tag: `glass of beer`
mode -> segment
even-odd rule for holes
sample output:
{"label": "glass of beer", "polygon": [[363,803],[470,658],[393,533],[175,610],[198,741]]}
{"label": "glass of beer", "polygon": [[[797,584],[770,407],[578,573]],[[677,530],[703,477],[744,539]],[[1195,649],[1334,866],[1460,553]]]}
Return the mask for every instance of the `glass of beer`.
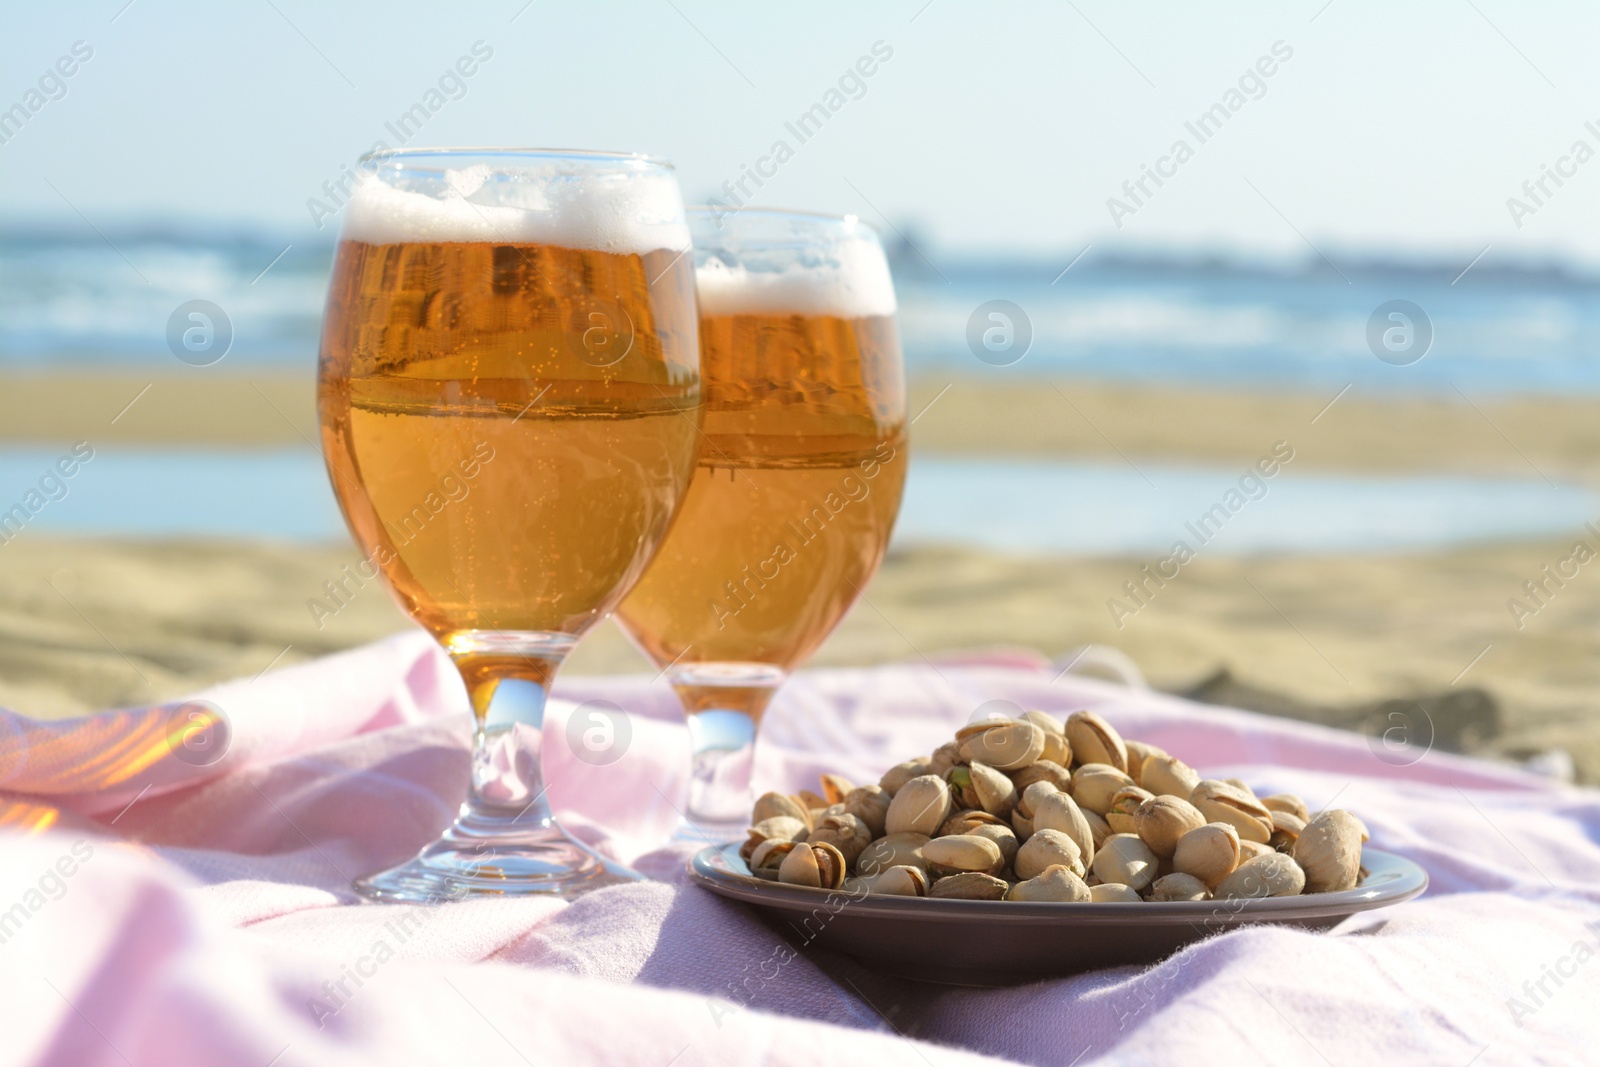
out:
{"label": "glass of beer", "polygon": [[357,881],[362,894],[381,900],[434,901],[471,893],[571,895],[633,873],[607,862],[560,831],[545,798],[541,770],[542,722],[551,677],[579,638],[628,593],[661,542],[694,474],[702,416],[696,310],[689,230],[671,166],[638,156],[549,150],[443,149],[381,152],[364,159],[366,172],[347,206],[325,315],[317,390],[323,451],[347,525],[404,610],[443,645],[463,677],[476,720],[469,791],[453,825],[409,862]]}
{"label": "glass of beer", "polygon": [[875,232],[855,218],[748,209],[733,212],[690,210],[699,301],[702,381],[707,405],[699,459],[685,500],[664,545],[616,614],[626,633],[667,676],[687,712],[693,755],[688,803],[677,837],[718,841],[741,837],[748,821],[754,744],[759,723],[778,686],[832,631],[880,564],[898,511],[907,468],[905,385],[895,319],[896,299],[885,255]]}

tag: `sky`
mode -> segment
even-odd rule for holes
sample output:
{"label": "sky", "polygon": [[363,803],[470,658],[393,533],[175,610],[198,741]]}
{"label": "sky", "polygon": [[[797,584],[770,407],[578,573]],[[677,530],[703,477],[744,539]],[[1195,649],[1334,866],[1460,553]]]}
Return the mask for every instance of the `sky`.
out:
{"label": "sky", "polygon": [[[1600,266],[1600,165],[1575,144],[1600,152],[1599,6],[1502,0],[1307,0],[1288,3],[963,3],[940,0],[755,5],[674,0],[603,3],[509,0],[439,4],[313,0],[100,0],[0,7],[0,109],[39,104],[0,144],[0,226],[51,222],[104,229],[157,221],[251,227],[304,239],[332,234],[323,185],[378,141],[400,143],[385,126],[438,91],[413,145],[533,145],[634,150],[674,160],[686,200],[703,201],[758,164],[769,174],[751,202],[859,215],[903,230],[942,254],[1055,256],[1155,249],[1271,257],[1370,255],[1487,262],[1565,259]],[[829,116],[802,141],[787,125],[820,102]],[[793,154],[762,162],[782,140]],[[471,77],[449,74],[465,56]],[[1195,125],[1214,104],[1222,118]]]}

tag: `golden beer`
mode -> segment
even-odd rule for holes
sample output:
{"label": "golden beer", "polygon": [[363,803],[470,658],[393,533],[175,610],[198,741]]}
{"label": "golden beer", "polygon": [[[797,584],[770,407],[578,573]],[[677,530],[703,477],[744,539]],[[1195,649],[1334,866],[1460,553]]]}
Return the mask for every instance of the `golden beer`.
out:
{"label": "golden beer", "polygon": [[454,242],[377,244],[345,239],[338,249],[324,333],[319,390],[323,443],[339,502],[362,548],[380,568],[407,612],[438,637],[475,630],[581,633],[614,607],[656,549],[694,469],[700,418],[691,264],[681,252],[618,253],[523,243]]}
{"label": "golden beer", "polygon": [[703,379],[707,406],[699,463],[671,534],[619,612],[620,621],[656,663],[746,662],[791,669],[805,660],[836,626],[881,562],[899,505],[906,471],[904,392],[895,324],[891,316],[759,313],[703,315],[700,322]]}

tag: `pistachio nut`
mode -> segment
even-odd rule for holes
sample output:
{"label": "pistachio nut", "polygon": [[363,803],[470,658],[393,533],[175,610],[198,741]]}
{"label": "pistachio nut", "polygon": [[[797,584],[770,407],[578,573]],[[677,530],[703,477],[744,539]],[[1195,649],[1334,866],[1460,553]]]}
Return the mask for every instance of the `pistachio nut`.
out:
{"label": "pistachio nut", "polygon": [[1081,878],[1085,870],[1084,856],[1074,840],[1068,835],[1059,831],[1046,829],[1036,831],[1020,846],[1013,868],[1018,879],[1023,880],[1036,877],[1049,867],[1058,864],[1066,867]]}
{"label": "pistachio nut", "polygon": [[1305,892],[1314,893],[1348,890],[1355,887],[1360,877],[1361,863],[1361,846],[1364,827],[1353,815],[1341,810],[1329,810],[1321,813],[1307,823],[1289,853],[1306,873]]}
{"label": "pistachio nut", "polygon": [[1028,818],[1032,818],[1037,807],[1045,798],[1060,791],[1053,782],[1047,781],[1033,783],[1023,790],[1019,796],[1015,810]]}
{"label": "pistachio nut", "polygon": [[1093,857],[1093,869],[1103,882],[1124,884],[1137,891],[1142,891],[1154,881],[1159,859],[1135,833],[1117,833],[1109,837]]}
{"label": "pistachio nut", "polygon": [[952,814],[941,826],[935,836],[948,836],[972,833],[981,826],[994,825],[1006,825],[1004,820],[978,809],[963,809]]}
{"label": "pistachio nut", "polygon": [[1044,781],[1054,785],[1062,791],[1067,791],[1070,787],[1071,774],[1066,763],[1043,758],[1010,774],[1019,794],[1037,782]]}
{"label": "pistachio nut", "polygon": [[956,734],[961,754],[968,762],[982,762],[1001,771],[1017,770],[1038,760],[1043,754],[1045,746],[1045,732],[1032,722],[1020,720],[989,720],[966,726]]}
{"label": "pistachio nut", "polygon": [[1210,887],[1214,887],[1236,867],[1239,861],[1239,836],[1233,825],[1221,823],[1207,823],[1184,834],[1179,840],[1173,856],[1174,871],[1192,875]]}
{"label": "pistachio nut", "polygon": [[1104,817],[1116,833],[1137,833],[1135,817],[1137,811],[1144,801],[1152,798],[1152,794],[1136,785],[1123,787],[1113,795],[1111,808]]}
{"label": "pistachio nut", "polygon": [[1201,780],[1190,795],[1190,802],[1211,822],[1223,822],[1233,826],[1242,840],[1256,841],[1265,844],[1270,841],[1273,827],[1270,813],[1247,788],[1242,788],[1230,782],[1214,780]]}
{"label": "pistachio nut", "polygon": [[1082,856],[1089,857],[1093,855],[1096,848],[1092,829],[1085,815],[1072,798],[1067,793],[1055,792],[1044,796],[1037,802],[1032,824],[1036,833],[1039,829],[1053,829],[1067,834],[1078,846]]}
{"label": "pistachio nut", "polygon": [[932,770],[930,760],[918,759],[904,762],[892,768],[880,779],[879,786],[891,797],[907,782],[915,778],[929,774]]}
{"label": "pistachio nut", "polygon": [[830,805],[843,803],[847,796],[857,787],[848,779],[838,774],[821,774],[819,780],[823,796]]}
{"label": "pistachio nut", "polygon": [[1297,816],[1304,823],[1310,821],[1311,815],[1308,808],[1303,799],[1294,794],[1281,793],[1260,797],[1261,804],[1270,811],[1280,811]]}
{"label": "pistachio nut", "polygon": [[830,803],[828,799],[814,792],[807,790],[802,790],[793,796],[795,800],[807,809],[826,808]]}
{"label": "pistachio nut", "polygon": [[821,820],[831,815],[843,814],[845,810],[843,804],[832,804],[825,807],[819,807],[811,808],[808,813],[813,827],[819,824]]}
{"label": "pistachio nut", "polygon": [[1092,891],[1079,876],[1063,865],[1053,865],[1034,877],[1021,881],[1010,887],[1004,899],[1013,901],[1032,902],[1089,902],[1092,898]]}
{"label": "pistachio nut", "polygon": [[1253,841],[1240,840],[1240,864],[1259,856],[1276,851],[1270,844]]}
{"label": "pistachio nut", "polygon": [[1229,785],[1243,792],[1254,799],[1255,795],[1253,790],[1243,779],[1235,777],[1220,780]]}
{"label": "pistachio nut", "polygon": [[1171,795],[1163,794],[1152,797],[1141,804],[1135,815],[1135,831],[1158,857],[1170,858],[1176,850],[1178,842],[1187,832],[1205,824],[1206,820],[1202,813],[1186,800]]}
{"label": "pistachio nut", "polygon": [[941,878],[934,882],[928,894],[930,897],[948,899],[1003,900],[1010,885],[1003,879],[989,874],[977,872],[965,872]]}
{"label": "pistachio nut", "polygon": [[778,880],[782,883],[828,889],[841,888],[846,875],[847,865],[843,856],[833,845],[824,843],[817,844],[807,843],[795,843],[783,858],[778,869]]}
{"label": "pistachio nut", "polygon": [[1105,764],[1125,773],[1128,768],[1128,756],[1126,746],[1119,733],[1095,712],[1085,710],[1076,712],[1068,717],[1064,730],[1074,758],[1081,764]]}
{"label": "pistachio nut", "polygon": [[944,777],[951,768],[968,762],[961,755],[959,743],[955,741],[949,741],[935,749],[930,758],[930,773]]}
{"label": "pistachio nut", "polygon": [[808,829],[811,824],[809,809],[793,797],[775,792],[767,792],[757,799],[752,810],[752,824],[756,824],[770,818],[781,817],[789,817],[797,819],[806,824]]}
{"label": "pistachio nut", "polygon": [[928,877],[920,867],[902,865],[889,868],[876,875],[860,876],[846,883],[846,889],[853,888],[850,883],[855,882],[869,894],[924,897],[928,895],[930,882]]}
{"label": "pistachio nut", "polygon": [[1124,743],[1127,753],[1128,763],[1127,772],[1136,784],[1143,786],[1142,777],[1143,766],[1146,761],[1157,756],[1166,757],[1167,753],[1160,747],[1142,742],[1124,739]]}
{"label": "pistachio nut", "polygon": [[1209,899],[1211,895],[1209,888],[1203,881],[1190,874],[1179,872],[1175,872],[1158,878],[1151,886],[1149,900],[1159,902],[1188,901],[1203,901]]}
{"label": "pistachio nut", "polygon": [[1079,808],[1090,828],[1095,851],[1102,846],[1105,839],[1111,836],[1114,832],[1105,818],[1097,813]]}
{"label": "pistachio nut", "polygon": [[971,835],[987,839],[994,842],[1000,849],[1005,866],[1011,866],[1020,847],[1020,841],[1012,829],[1004,825],[992,824],[990,825],[980,825],[970,831]]}
{"label": "pistachio nut", "polygon": [[1141,767],[1139,785],[1156,795],[1173,795],[1187,800],[1201,779],[1198,773],[1183,761],[1169,755],[1162,754],[1147,757]]}
{"label": "pistachio nut", "polygon": [[1021,717],[1039,727],[1045,734],[1045,749],[1041,759],[1050,761],[1065,767],[1071,764],[1071,749],[1065,735],[1063,723],[1047,713],[1039,710],[1028,710]]}
{"label": "pistachio nut", "polygon": [[756,821],[747,831],[747,839],[740,849],[740,857],[750,861],[755,848],[767,840],[797,841],[804,839],[808,832],[808,824],[800,819],[792,816],[775,816]]}
{"label": "pistachio nut", "polygon": [[1251,899],[1299,895],[1305,886],[1306,875],[1294,859],[1283,853],[1272,851],[1242,862],[1217,885],[1215,893],[1216,899]]}
{"label": "pistachio nut", "polygon": [[1305,828],[1305,820],[1290,812],[1269,808],[1273,824],[1273,831],[1269,843],[1274,850],[1281,852],[1288,852]]}
{"label": "pistachio nut", "polygon": [[1125,772],[1106,764],[1098,763],[1085,763],[1073,774],[1071,794],[1081,808],[1105,817],[1111,809],[1113,799],[1118,791],[1134,784]]}
{"label": "pistachio nut", "polygon": [[820,820],[806,838],[806,842],[812,844],[826,843],[835,847],[845,858],[847,865],[853,865],[862,851],[872,840],[872,833],[862,820],[848,813],[840,813],[827,816]]}
{"label": "pistachio nut", "polygon": [[919,833],[897,833],[886,835],[871,842],[856,858],[854,869],[859,875],[872,876],[899,865],[914,866],[925,871],[928,865],[921,848],[932,838]]}
{"label": "pistachio nut", "polygon": [[1124,884],[1102,882],[1090,888],[1091,901],[1098,903],[1137,903],[1141,901],[1141,897],[1137,891]]}
{"label": "pistachio nut", "polygon": [[885,831],[885,821],[890,801],[890,795],[879,785],[868,785],[855,788],[844,798],[843,805],[846,813],[854,815],[868,827],[874,837],[881,836]]}
{"label": "pistachio nut", "polygon": [[954,766],[944,775],[951,789],[953,802],[967,808],[975,808],[1003,817],[1008,816],[1017,803],[1018,795],[1015,785],[1008,776],[981,762],[975,761],[968,766]]}
{"label": "pistachio nut", "polygon": [[752,873],[758,877],[773,880],[777,880],[780,864],[797,845],[796,841],[777,839],[771,839],[757,844],[748,860],[748,865]]}
{"label": "pistachio nut", "polygon": [[942,778],[929,774],[914,778],[907,782],[895,793],[886,813],[885,828],[888,834],[913,832],[932,836],[951,812],[951,800],[948,788]]}
{"label": "pistachio nut", "polygon": [[933,839],[923,846],[923,854],[935,876],[974,871],[996,875],[1006,866],[999,844],[986,838],[973,835],[953,835]]}

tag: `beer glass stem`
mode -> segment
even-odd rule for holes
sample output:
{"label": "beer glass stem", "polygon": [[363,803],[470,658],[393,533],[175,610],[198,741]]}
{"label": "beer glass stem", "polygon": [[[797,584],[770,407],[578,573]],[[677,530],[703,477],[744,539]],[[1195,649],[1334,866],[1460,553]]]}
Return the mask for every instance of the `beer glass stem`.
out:
{"label": "beer glass stem", "polygon": [[635,872],[602,857],[566,835],[556,822],[547,799],[542,767],[544,713],[551,683],[559,666],[576,641],[571,635],[527,632],[467,631],[450,635],[443,641],[466,685],[476,718],[470,790],[452,826],[408,863],[356,882],[362,894],[381,900],[436,901],[473,893],[548,893],[567,897],[603,885],[640,878]]}
{"label": "beer glass stem", "polygon": [[691,665],[672,671],[671,681],[686,711],[691,741],[691,765],[687,806],[674,838],[713,845],[744,838],[753,802],[751,786],[758,724],[786,672],[772,665],[712,663]]}

